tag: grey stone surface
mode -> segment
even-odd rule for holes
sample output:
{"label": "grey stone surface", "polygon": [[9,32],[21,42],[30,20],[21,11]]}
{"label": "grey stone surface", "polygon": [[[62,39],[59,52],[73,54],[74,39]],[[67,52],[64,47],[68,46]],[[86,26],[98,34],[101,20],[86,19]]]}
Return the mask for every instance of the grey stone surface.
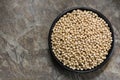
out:
{"label": "grey stone surface", "polygon": [[[120,80],[120,24],[119,26],[120,20],[120,1],[118,0],[0,0],[0,80]],[[58,14],[64,10],[65,9],[72,7],[77,7],[75,6],[86,7],[90,7],[96,9],[101,12],[109,19],[112,24],[114,29],[115,39],[115,47],[113,55],[109,63],[105,68],[93,73],[83,74],[73,73],[65,71],[55,64],[54,64],[48,51],[47,38],[49,29],[52,22]]]}

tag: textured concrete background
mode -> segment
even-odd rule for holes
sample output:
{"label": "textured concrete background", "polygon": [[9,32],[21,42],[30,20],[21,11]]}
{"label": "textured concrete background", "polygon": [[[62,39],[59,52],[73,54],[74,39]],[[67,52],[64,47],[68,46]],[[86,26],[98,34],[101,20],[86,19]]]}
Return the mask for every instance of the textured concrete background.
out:
{"label": "textured concrete background", "polygon": [[[0,0],[0,80],[120,80],[120,0]],[[65,71],[55,64],[54,64],[48,51],[48,47],[47,42],[48,32],[50,28],[51,23],[60,12],[67,8],[74,7],[76,6],[85,7],[90,7],[96,9],[101,12],[109,19],[113,26],[115,34],[115,46],[114,53],[109,63],[106,67],[106,68],[96,72],[83,75],[83,74],[72,73]]]}

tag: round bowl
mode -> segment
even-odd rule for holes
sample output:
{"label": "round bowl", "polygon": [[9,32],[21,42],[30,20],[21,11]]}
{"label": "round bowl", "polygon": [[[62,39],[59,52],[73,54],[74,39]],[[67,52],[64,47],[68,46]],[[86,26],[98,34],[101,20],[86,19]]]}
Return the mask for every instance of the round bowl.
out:
{"label": "round bowl", "polygon": [[[86,73],[95,71],[101,69],[109,60],[112,54],[113,49],[114,47],[114,34],[112,26],[109,20],[102,14],[98,11],[94,9],[90,8],[82,7],[76,7],[68,9],[65,10],[57,16],[53,22],[49,31],[48,40],[48,42],[49,50],[51,54],[55,61],[56,59],[57,63],[61,64],[60,65],[60,66],[69,71],[82,73]],[[76,10],[79,9],[83,11],[86,10],[87,11],[91,11],[97,14],[98,14],[98,16],[105,20],[108,25],[109,28],[110,26],[110,31],[112,34],[112,39],[113,41],[112,41],[110,50],[108,51],[108,55],[107,55],[105,60],[99,65],[91,69],[83,70],[74,70],[64,65],[63,64],[63,63],[59,61],[59,60],[55,55],[52,48],[51,37],[51,35],[53,31],[52,31],[56,23],[61,17],[67,13],[70,13],[74,10]]]}

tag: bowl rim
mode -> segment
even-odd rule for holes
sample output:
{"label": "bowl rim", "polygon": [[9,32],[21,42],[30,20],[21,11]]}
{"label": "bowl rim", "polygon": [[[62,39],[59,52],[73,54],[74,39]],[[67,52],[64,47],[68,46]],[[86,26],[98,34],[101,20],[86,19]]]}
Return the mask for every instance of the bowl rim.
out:
{"label": "bowl rim", "polygon": [[[52,24],[49,31],[48,40],[48,44],[49,50],[52,56],[57,62],[57,64],[58,62],[60,66],[69,71],[83,73],[87,73],[99,70],[100,69],[108,62],[113,53],[114,45],[114,31],[110,22],[102,13],[92,8],[84,7],[71,7],[73,8],[69,8],[64,10],[56,17],[52,23]],[[91,69],[83,70],[74,70],[64,65],[63,64],[63,63],[59,61],[57,57],[55,55],[52,49],[51,36],[51,35],[53,31],[52,31],[56,23],[61,17],[67,13],[71,13],[73,10],[77,10],[78,9],[84,11],[84,10],[89,11],[91,11],[95,13],[100,17],[103,19],[104,19],[104,20],[108,25],[109,29],[110,27],[110,31],[112,34],[111,33],[112,37],[112,41],[110,50],[108,51],[108,55],[107,55],[105,60],[99,65],[98,65],[95,67]]]}

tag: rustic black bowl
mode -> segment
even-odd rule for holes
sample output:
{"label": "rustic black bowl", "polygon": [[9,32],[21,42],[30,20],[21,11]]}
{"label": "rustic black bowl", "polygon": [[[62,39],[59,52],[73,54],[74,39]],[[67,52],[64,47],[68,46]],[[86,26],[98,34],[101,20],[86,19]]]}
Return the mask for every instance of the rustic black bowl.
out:
{"label": "rustic black bowl", "polygon": [[[48,42],[49,50],[51,54],[55,61],[56,60],[60,65],[60,66],[69,71],[77,72],[82,73],[86,73],[95,71],[101,69],[109,60],[112,54],[113,49],[114,45],[114,34],[112,26],[109,20],[102,14],[98,11],[94,9],[82,7],[75,7],[73,8],[72,8],[65,10],[57,16],[55,20],[53,22],[49,31]],[[59,61],[57,57],[55,55],[52,49],[51,36],[51,35],[53,31],[52,31],[56,23],[61,17],[67,13],[71,13],[74,9],[75,10],[78,9],[85,11],[83,10],[91,11],[97,14],[98,14],[98,16],[105,20],[108,25],[110,28],[110,30],[112,34],[112,40],[113,40],[111,44],[111,47],[108,53],[108,55],[107,55],[105,60],[99,65],[91,69],[85,70],[74,70],[64,65],[63,64],[63,63]]]}

